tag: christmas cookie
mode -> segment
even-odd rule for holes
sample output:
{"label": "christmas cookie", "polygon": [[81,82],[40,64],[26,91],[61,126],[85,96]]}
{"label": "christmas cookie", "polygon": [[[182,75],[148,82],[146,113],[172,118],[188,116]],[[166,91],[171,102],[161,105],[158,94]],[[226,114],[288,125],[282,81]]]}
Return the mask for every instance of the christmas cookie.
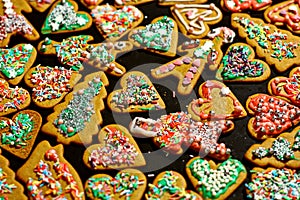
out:
{"label": "christmas cookie", "polygon": [[249,0],[245,1],[241,0],[221,0],[221,7],[225,10],[227,11],[236,13],[237,12],[242,12],[246,10],[260,11],[265,9],[271,5],[272,4],[272,0]]}
{"label": "christmas cookie", "polygon": [[289,77],[281,77],[283,76],[276,77],[270,80],[268,84],[268,91],[270,94],[283,99],[293,104],[293,105],[300,106],[300,67],[296,67],[290,71]]}
{"label": "christmas cookie", "polygon": [[294,125],[298,124],[300,120],[300,109],[294,105],[290,104],[284,100],[271,96],[264,94],[253,94],[255,95],[249,96],[246,102],[246,107],[249,114],[253,116],[248,123],[248,128],[250,135],[259,140],[263,140],[272,137],[276,136],[285,131]]}
{"label": "christmas cookie", "polygon": [[286,0],[288,1],[283,1],[270,7],[264,12],[264,16],[267,22],[269,22],[277,26],[281,26],[286,25],[290,31],[291,31],[298,34],[300,33],[300,24],[299,20],[300,16],[300,4],[298,0]]}
{"label": "christmas cookie", "polygon": [[105,43],[92,44],[88,44],[89,41],[93,40],[93,37],[89,35],[80,35],[76,36],[72,36],[65,39],[61,42],[57,42],[47,38],[39,43],[37,48],[40,53],[44,55],[56,55],[60,63],[65,66],[75,71],[79,71],[83,70],[83,63],[90,65],[107,73],[114,76],[122,76],[126,71],[125,67],[124,67],[115,61],[118,54],[131,50],[133,46],[130,42],[126,41],[109,42]]}
{"label": "christmas cookie", "polygon": [[243,164],[239,161],[235,159],[230,158],[221,163],[217,164],[211,160],[206,160],[199,157],[195,157],[186,164],[186,172],[191,182],[194,187],[204,199],[226,199],[243,183],[247,176],[247,171]]}
{"label": "christmas cookie", "polygon": [[203,157],[207,155],[216,159],[222,160],[227,159],[230,155],[230,149],[226,148],[225,143],[218,143],[218,140],[221,134],[230,132],[234,128],[234,124],[231,121],[219,120],[203,122],[196,122],[191,119],[191,116],[183,112],[177,112],[162,116],[156,120],[139,117],[134,118],[129,127],[130,132],[137,137],[152,137],[155,145],[167,152],[173,154],[182,154],[185,148],[189,148],[202,155]]}
{"label": "christmas cookie", "polygon": [[222,61],[216,73],[216,78],[225,82],[254,82],[263,81],[267,79],[271,74],[271,70],[267,63],[261,60],[255,59],[255,52],[253,48],[247,44],[243,43],[233,43],[227,50],[225,55],[222,59]]}
{"label": "christmas cookie", "polygon": [[89,9],[92,9],[104,1],[102,0],[80,0],[80,1],[83,5]]}
{"label": "christmas cookie", "polygon": [[46,199],[50,198],[53,199],[57,198],[66,199],[83,200],[85,199],[84,190],[81,180],[75,169],[72,166],[63,156],[63,145],[59,145],[52,147],[48,141],[41,141],[37,146],[29,158],[23,166],[17,170],[17,176],[20,181],[27,187],[27,194],[30,199]]}
{"label": "christmas cookie", "polygon": [[114,6],[118,8],[125,6],[133,5],[132,6],[148,3],[153,1],[155,0],[114,0]]}
{"label": "christmas cookie", "polygon": [[198,200],[202,200],[202,198],[195,192],[190,190],[186,190],[187,184],[183,176],[179,173],[175,171],[164,171],[157,175],[155,179],[152,184],[148,184],[149,188],[148,191],[145,196],[146,200],[159,199],[165,200],[168,199],[183,199]]}
{"label": "christmas cookie", "polygon": [[258,56],[264,58],[269,65],[274,65],[276,70],[279,72],[283,72],[287,70],[294,65],[300,64],[300,48],[299,43],[300,37],[294,36],[288,31],[279,29],[275,26],[270,24],[265,23],[264,21],[258,18],[253,18],[249,16],[251,15],[240,13],[232,13],[231,23],[234,28],[238,29],[239,36],[246,39],[247,43],[255,49]]}
{"label": "christmas cookie", "polygon": [[92,23],[92,19],[90,15],[87,13],[83,11],[78,11],[78,5],[75,1],[71,0],[59,0],[53,4],[49,12],[41,29],[41,33],[44,34],[52,34],[72,32],[85,30],[91,27]]}
{"label": "christmas cookie", "polygon": [[96,72],[86,76],[84,81],[78,84],[74,87],[72,92],[65,96],[64,102],[59,104],[54,107],[54,112],[47,117],[47,123],[43,125],[41,130],[46,134],[52,136],[56,137],[57,142],[67,145],[73,143],[81,145],[85,144],[90,144],[92,141],[92,137],[98,133],[98,125],[102,123],[102,117],[100,112],[104,109],[103,97],[104,99],[107,95],[105,87],[108,85],[108,80],[103,72]]}
{"label": "christmas cookie", "polygon": [[210,29],[209,25],[213,25],[216,24],[222,20],[223,14],[222,16],[222,11],[212,3],[213,4],[177,4],[173,6],[170,8],[173,16],[175,19],[181,32],[182,33],[188,37],[193,39],[205,37],[210,30]]}
{"label": "christmas cookie", "polygon": [[294,170],[285,168],[281,169],[273,168],[269,168],[265,169],[261,168],[253,168],[251,171],[251,182],[245,184],[247,196],[250,199],[288,199],[295,200],[299,199],[300,194],[299,190],[300,184],[299,172]]}
{"label": "christmas cookie", "polygon": [[179,46],[178,51],[181,52],[187,52],[187,54],[181,57],[167,63],[152,70],[151,71],[151,75],[155,78],[159,79],[166,78],[171,75],[177,77],[179,81],[177,88],[178,92],[183,95],[187,95],[191,93],[193,89],[200,77],[203,71],[206,66],[212,70],[216,70],[218,66],[221,61],[223,54],[221,48],[222,44],[227,43],[231,43],[235,37],[235,33],[230,29],[226,27],[221,27],[212,30],[208,35],[209,39],[197,39],[188,41]]}
{"label": "christmas cookie", "polygon": [[7,81],[3,79],[0,79],[0,116],[4,116],[18,111],[23,109],[29,106],[31,101],[30,94],[28,91],[22,88],[17,86],[15,87],[9,87],[9,85]]}
{"label": "christmas cookie", "polygon": [[12,48],[7,48],[0,49],[0,70],[1,72],[0,76],[5,79],[12,85],[18,85],[21,81],[23,78],[25,74],[33,64],[35,61],[37,56],[37,52],[35,48],[30,44],[26,44],[22,43],[17,45]]}
{"label": "christmas cookie", "polygon": [[31,68],[25,76],[24,80],[27,86],[32,87],[32,92],[31,96],[34,103],[36,105],[43,108],[50,108],[54,106],[60,102],[64,97],[64,96],[70,92],[76,83],[80,80],[81,76],[78,72],[66,69],[63,67],[54,66],[56,67],[42,66],[38,65],[37,67]]}
{"label": "christmas cookie", "polygon": [[150,80],[144,73],[137,71],[131,71],[122,76],[120,83],[122,89],[116,90],[110,93],[107,99],[108,107],[114,112],[145,112],[151,110],[160,110],[165,108],[165,105],[162,99]]}
{"label": "christmas cookie", "polygon": [[124,6],[120,9],[116,9],[115,7],[108,4],[100,5],[91,10],[91,15],[96,26],[99,31],[104,38],[111,41],[115,41],[118,40],[129,32],[133,28],[137,27],[143,20],[144,16],[140,10],[134,6]]}
{"label": "christmas cookie", "polygon": [[255,144],[250,147],[245,154],[245,158],[256,165],[262,167],[271,166],[277,168],[284,168],[284,167],[296,169],[300,169],[300,127],[296,127],[292,132],[286,132],[281,134],[276,138],[269,138],[265,140],[262,144]]}
{"label": "christmas cookie", "polygon": [[32,7],[39,12],[43,12],[47,10],[56,0],[27,0],[27,1],[30,5]]}
{"label": "christmas cookie", "polygon": [[131,135],[126,128],[120,125],[114,124],[103,127],[99,133],[98,137],[100,144],[95,144],[88,147],[85,151],[83,155],[83,161],[86,166],[91,169],[95,170],[118,169],[132,167],[138,167],[146,165],[145,160],[137,144]]}
{"label": "christmas cookie", "polygon": [[136,47],[144,49],[151,52],[166,56],[174,57],[176,55],[176,51],[178,40],[178,30],[177,23],[173,19],[166,16],[162,16],[156,18],[152,20],[151,24],[144,26],[140,26],[131,30],[128,36],[128,40],[132,42]]}
{"label": "christmas cookie", "polygon": [[191,115],[193,119],[199,121],[203,120],[228,119],[235,119],[242,118],[247,116],[247,112],[239,101],[231,91],[226,85],[218,81],[212,80],[208,80],[200,85],[198,90],[200,98],[194,100],[190,103],[188,107],[188,111]]}
{"label": "christmas cookie", "polygon": [[141,199],[143,195],[147,185],[147,179],[145,175],[141,171],[134,169],[125,169],[120,171],[113,177],[107,174],[98,174],[91,176],[93,177],[88,178],[85,184],[85,190],[87,195],[91,200],[104,199],[126,199],[137,200]]}
{"label": "christmas cookie", "polygon": [[[15,179],[15,172],[11,169],[9,167],[9,162],[6,158],[1,155],[0,156],[0,198],[1,200],[18,199],[23,200],[27,200],[27,198],[24,194],[24,189],[22,185],[18,182]],[[1,153],[1,148],[0,150],[0,155]]]}
{"label": "christmas cookie", "polygon": [[163,6],[171,6],[177,4],[198,4],[205,3],[208,1],[206,0],[158,0],[158,5]]}
{"label": "christmas cookie", "polygon": [[1,138],[0,146],[1,148],[18,157],[23,159],[27,158],[30,153],[33,146],[38,133],[42,124],[42,119],[41,115],[37,112],[33,110],[24,110],[15,114],[12,119],[5,117],[0,117],[0,140]]}
{"label": "christmas cookie", "polygon": [[9,44],[11,36],[18,34],[23,36],[25,38],[30,41],[34,41],[39,39],[40,37],[39,33],[37,31],[27,19],[23,16],[21,12],[23,11],[27,13],[33,12],[30,6],[27,2],[26,0],[1,0],[0,3],[0,18],[1,22],[0,29],[0,47],[4,47]]}

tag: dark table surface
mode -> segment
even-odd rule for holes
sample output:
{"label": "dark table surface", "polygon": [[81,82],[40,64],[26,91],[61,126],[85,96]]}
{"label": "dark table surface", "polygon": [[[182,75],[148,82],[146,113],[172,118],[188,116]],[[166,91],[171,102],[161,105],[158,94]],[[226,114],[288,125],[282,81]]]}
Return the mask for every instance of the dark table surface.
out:
{"label": "dark table surface", "polygon": [[[214,79],[215,72],[205,69],[192,94],[187,96],[182,96],[176,93],[176,98],[173,98],[173,93],[177,86],[177,79],[173,78],[158,80],[153,79],[150,74],[150,70],[174,59],[150,53],[140,49],[136,49],[118,57],[116,61],[126,67],[127,71],[134,70],[138,70],[144,72],[153,82],[164,101],[166,105],[166,110],[158,111],[152,111],[148,113],[132,114],[118,114],[110,112],[105,100],[105,110],[101,112],[103,119],[102,127],[109,124],[117,123],[128,127],[129,121],[136,116],[149,117],[156,119],[164,114],[179,111],[186,111],[186,106],[193,99],[198,98],[197,90],[200,84],[207,80]],[[144,154],[146,158],[147,166],[140,168],[147,175],[152,174],[157,175],[160,171],[173,170],[179,172],[186,177],[185,166],[191,155],[196,156],[198,154],[187,149],[182,156],[175,156],[163,154],[152,154],[147,152],[154,152],[158,149],[153,145],[151,139],[135,138],[141,150]],[[232,157],[242,161],[248,171],[255,167],[243,158],[244,154],[251,145],[255,143],[260,143],[250,137],[247,131],[247,124],[250,116],[234,121],[235,127],[234,131],[227,135],[220,138],[220,141],[225,143],[232,151]],[[267,93],[267,83],[273,77],[280,75],[286,76],[289,71],[279,74],[272,69],[271,77],[266,81],[258,83],[226,83],[244,107],[248,96],[257,93]],[[91,176],[100,172],[90,170],[82,163],[82,155],[86,148],[85,146],[69,145],[65,146],[64,155],[67,160],[73,165],[79,174],[83,183]],[[169,7],[159,7],[155,1],[147,4],[136,6],[144,13],[145,17],[141,25],[147,25],[156,17],[166,15],[172,17]],[[58,41],[73,35],[85,34],[92,35],[94,39],[93,43],[103,42],[103,38],[94,25],[89,29],[81,32],[51,35],[41,35],[40,40],[31,43],[36,47],[38,42],[48,36],[51,39]],[[40,31],[48,10],[44,13],[39,13],[33,10],[33,12],[24,14],[39,32]],[[53,66],[60,65],[55,57],[50,57],[38,55],[33,67],[39,64]],[[9,159],[11,168],[15,171],[24,164],[25,160],[19,159],[3,151],[3,155]],[[108,75],[109,85],[106,89],[108,94],[115,89],[119,89],[118,78]],[[245,188],[243,183],[228,199],[245,199]],[[58,144],[54,138],[47,136],[40,132],[36,140],[34,147],[42,140],[48,140],[52,146]],[[224,12],[222,21],[211,27],[226,26],[231,27],[230,22],[230,13]],[[52,109],[41,109],[31,104],[29,108],[39,111],[42,115],[45,123],[47,115],[52,113]],[[12,37],[9,47],[22,42],[28,42],[19,36],[17,37]],[[97,69],[85,67],[82,73],[83,77]],[[249,11],[250,16],[263,18],[263,12],[257,12]],[[233,42],[245,42],[245,40],[237,36]],[[102,172],[113,175],[118,172],[115,170]],[[220,8],[219,0],[209,1],[207,2],[214,3]],[[89,11],[79,3],[79,10]],[[188,39],[180,34],[180,42]],[[187,178],[188,189],[193,189],[188,179]],[[30,90],[22,80],[21,86]],[[148,182],[151,183],[154,177],[148,176]],[[227,50],[228,44],[222,47],[223,52]],[[95,137],[92,143],[97,143],[97,138]],[[249,173],[246,182],[249,182],[250,173]],[[278,0],[273,0],[274,3],[282,2]],[[103,3],[112,3],[105,0]]]}

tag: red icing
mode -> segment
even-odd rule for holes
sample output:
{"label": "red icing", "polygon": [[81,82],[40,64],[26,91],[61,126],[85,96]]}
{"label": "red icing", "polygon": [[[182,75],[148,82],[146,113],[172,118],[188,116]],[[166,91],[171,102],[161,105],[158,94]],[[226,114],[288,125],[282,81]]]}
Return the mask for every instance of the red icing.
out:
{"label": "red icing", "polygon": [[[224,5],[225,3],[226,8],[233,12],[240,12],[247,9],[258,10],[267,6],[271,4],[272,2],[272,0],[265,0],[264,2],[260,3],[259,4],[258,0],[250,0],[242,2],[240,1],[242,0],[224,0]],[[235,6],[233,7],[231,7],[229,2],[234,2]]]}

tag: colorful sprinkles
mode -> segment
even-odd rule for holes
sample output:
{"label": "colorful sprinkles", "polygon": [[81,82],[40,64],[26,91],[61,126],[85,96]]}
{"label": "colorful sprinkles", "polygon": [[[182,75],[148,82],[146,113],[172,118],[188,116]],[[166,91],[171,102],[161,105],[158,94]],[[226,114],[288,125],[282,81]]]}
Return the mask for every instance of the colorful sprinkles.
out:
{"label": "colorful sprinkles", "polygon": [[1,167],[0,168],[0,200],[8,200],[7,194],[9,194],[13,193],[13,190],[18,187],[14,184],[12,184],[8,183],[6,177],[7,179],[7,174],[5,173]]}
{"label": "colorful sprinkles", "polygon": [[5,132],[1,134],[0,139],[1,137],[1,143],[7,145],[13,146],[14,147],[19,148],[27,146],[27,141],[31,139],[33,137],[28,134],[33,130],[34,124],[34,123],[32,119],[29,114],[27,114],[19,113],[16,117],[14,121],[10,119],[8,120],[1,120],[0,123],[0,129],[5,129],[3,128],[9,127],[9,132]]}
{"label": "colorful sprinkles", "polygon": [[282,199],[295,200],[299,199],[300,193],[300,177],[299,173],[295,170],[284,168],[282,169],[271,169],[265,170],[261,172],[252,171],[254,174],[250,183],[246,183],[245,185],[247,189],[247,197],[253,199]]}
{"label": "colorful sprinkles", "polygon": [[91,193],[92,197],[97,199],[101,199],[108,200],[113,198],[112,194],[111,183],[111,179],[108,177],[92,177],[87,180],[87,184],[86,191],[87,193]]}
{"label": "colorful sprinkles", "polygon": [[92,101],[95,96],[99,94],[103,85],[102,81],[99,77],[95,77],[92,81],[89,82],[89,86],[86,88],[73,93],[73,97],[65,109],[62,110],[58,117],[54,122],[54,125],[57,127],[58,131],[66,137],[71,137],[83,130],[85,127],[87,122],[89,122],[91,117],[95,113],[94,108]]}

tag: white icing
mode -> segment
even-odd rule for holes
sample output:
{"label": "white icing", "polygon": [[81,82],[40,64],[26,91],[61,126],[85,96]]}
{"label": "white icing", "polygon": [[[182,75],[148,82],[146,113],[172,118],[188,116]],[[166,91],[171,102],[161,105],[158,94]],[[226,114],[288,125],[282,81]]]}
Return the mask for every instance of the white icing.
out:
{"label": "white icing", "polygon": [[158,132],[150,131],[145,130],[139,127],[136,124],[141,121],[144,122],[145,122],[149,125],[153,125],[158,122],[152,119],[147,119],[140,117],[135,117],[132,122],[131,122],[129,126],[129,130],[132,134],[145,137],[156,137],[158,134]]}

